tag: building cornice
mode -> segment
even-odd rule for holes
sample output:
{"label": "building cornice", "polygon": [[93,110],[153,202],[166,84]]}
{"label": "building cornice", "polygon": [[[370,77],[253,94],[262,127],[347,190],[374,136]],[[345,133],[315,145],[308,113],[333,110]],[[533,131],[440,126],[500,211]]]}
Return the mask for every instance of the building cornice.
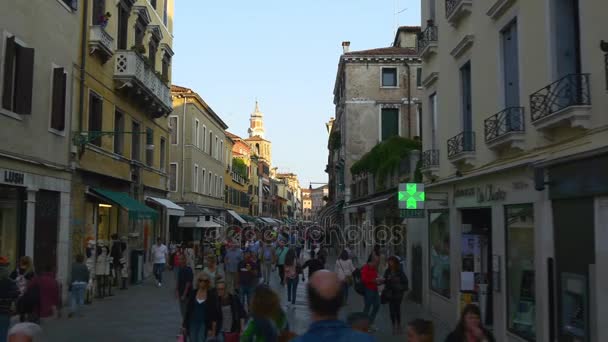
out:
{"label": "building cornice", "polygon": [[459,42],[450,53],[454,58],[458,58],[460,57],[472,47],[474,42],[474,35],[466,35],[463,39],[459,41]]}

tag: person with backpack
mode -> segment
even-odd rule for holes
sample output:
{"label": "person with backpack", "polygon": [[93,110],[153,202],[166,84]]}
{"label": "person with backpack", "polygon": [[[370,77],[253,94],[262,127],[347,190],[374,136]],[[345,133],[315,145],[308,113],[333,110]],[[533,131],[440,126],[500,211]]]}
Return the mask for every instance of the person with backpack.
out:
{"label": "person with backpack", "polygon": [[240,340],[242,342],[265,342],[288,341],[293,335],[289,330],[289,324],[285,312],[281,309],[279,297],[269,286],[261,285],[256,288],[251,302],[250,313],[250,318],[243,331]]}
{"label": "person with backpack", "polygon": [[394,255],[388,258],[388,267],[384,274],[385,287],[382,293],[382,298],[383,302],[388,302],[389,306],[389,311],[392,324],[393,335],[398,335],[402,333],[401,318],[401,304],[405,293],[409,288],[408,280],[404,272],[401,270],[399,261]]}
{"label": "person with backpack", "polygon": [[276,255],[274,249],[270,243],[265,243],[261,249],[259,258],[261,263],[262,273],[264,281],[264,284],[269,285],[271,273],[272,271],[273,265],[276,261]]}
{"label": "person with backpack", "polygon": [[299,278],[298,277],[299,266],[295,248],[290,248],[287,254],[284,267],[285,273],[285,279],[284,281],[287,285],[288,298],[287,299],[287,307],[289,308],[293,305],[295,305],[296,295],[298,283]]}

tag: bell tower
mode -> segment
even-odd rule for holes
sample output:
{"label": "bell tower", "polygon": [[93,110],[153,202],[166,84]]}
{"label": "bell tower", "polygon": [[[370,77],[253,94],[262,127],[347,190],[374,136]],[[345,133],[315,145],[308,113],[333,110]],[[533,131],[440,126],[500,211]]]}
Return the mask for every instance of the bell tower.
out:
{"label": "bell tower", "polygon": [[250,126],[248,130],[249,137],[257,136],[264,139],[265,131],[263,121],[263,115],[259,108],[259,104],[256,100],[254,112],[251,114],[250,121]]}

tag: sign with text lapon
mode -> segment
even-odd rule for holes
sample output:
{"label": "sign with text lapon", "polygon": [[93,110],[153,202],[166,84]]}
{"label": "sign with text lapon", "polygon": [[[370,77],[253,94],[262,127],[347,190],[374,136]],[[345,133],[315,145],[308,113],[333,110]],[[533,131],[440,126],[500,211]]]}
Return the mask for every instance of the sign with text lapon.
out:
{"label": "sign with text lapon", "polygon": [[417,210],[424,209],[425,195],[424,184],[420,183],[399,183],[398,200],[398,208],[400,209]]}

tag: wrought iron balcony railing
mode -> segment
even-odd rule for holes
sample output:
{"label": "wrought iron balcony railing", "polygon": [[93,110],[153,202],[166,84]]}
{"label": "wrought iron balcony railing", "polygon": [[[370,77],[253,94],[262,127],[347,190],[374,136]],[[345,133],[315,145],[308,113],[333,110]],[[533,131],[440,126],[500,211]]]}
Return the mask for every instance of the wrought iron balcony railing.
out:
{"label": "wrought iron balcony railing", "polygon": [[438,167],[439,165],[439,150],[433,149],[432,150],[428,150],[423,152],[422,157],[422,168],[426,168],[425,169],[433,167]]}
{"label": "wrought iron balcony railing", "polygon": [[484,121],[485,131],[485,141],[488,142],[503,136],[508,133],[515,132],[524,132],[524,107],[509,107],[493,115]]}
{"label": "wrought iron balcony railing", "polygon": [[424,31],[419,33],[418,36],[418,51],[419,55],[427,46],[433,42],[437,42],[438,38],[438,31],[437,26],[431,25],[429,25]]}
{"label": "wrought iron balcony railing", "polygon": [[452,158],[457,156],[462,153],[467,152],[475,152],[475,133],[465,131],[451,138],[447,141],[448,153],[448,158]]}
{"label": "wrought iron balcony railing", "polygon": [[578,106],[591,105],[589,78],[589,74],[569,74],[534,93],[530,97],[531,121],[535,122],[559,111],[572,106]]}

